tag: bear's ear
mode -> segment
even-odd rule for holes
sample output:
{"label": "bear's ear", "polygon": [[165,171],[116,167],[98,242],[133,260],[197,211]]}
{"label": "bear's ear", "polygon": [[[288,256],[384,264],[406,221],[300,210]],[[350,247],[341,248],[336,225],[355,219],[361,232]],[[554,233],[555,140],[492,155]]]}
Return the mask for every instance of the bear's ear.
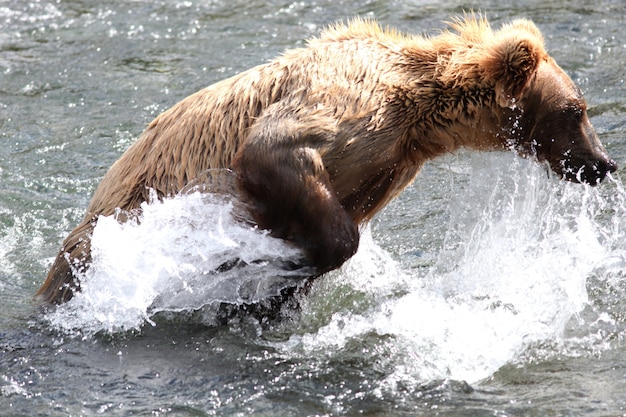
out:
{"label": "bear's ear", "polygon": [[547,56],[543,44],[543,37],[535,25],[527,20],[518,20],[505,26],[494,34],[493,40],[485,45],[484,54],[479,64],[484,77],[494,85],[497,103],[504,107],[512,107],[519,98],[524,88],[535,73],[541,60]]}

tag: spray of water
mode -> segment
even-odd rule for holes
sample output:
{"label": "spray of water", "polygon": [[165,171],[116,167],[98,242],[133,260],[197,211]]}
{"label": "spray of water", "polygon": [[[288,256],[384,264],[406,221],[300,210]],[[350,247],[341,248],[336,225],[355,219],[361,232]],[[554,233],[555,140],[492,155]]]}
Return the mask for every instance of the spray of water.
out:
{"label": "spray of water", "polygon": [[[543,168],[525,160],[505,155],[471,155],[469,182],[459,184],[450,204],[450,218],[444,245],[434,266],[426,270],[403,270],[371,241],[370,233],[365,233],[361,249],[336,278],[337,285],[349,284],[357,291],[366,291],[374,300],[366,311],[355,313],[350,306],[334,313],[324,325],[312,333],[294,335],[282,345],[286,352],[300,352],[305,356],[341,350],[357,339],[364,340],[369,333],[394,339],[393,372],[381,383],[381,390],[394,390],[398,387],[440,378],[448,378],[473,382],[485,378],[516,357],[532,343],[561,338],[568,322],[587,306],[586,279],[608,267],[613,271],[624,267],[618,212],[623,211],[623,193],[619,190],[611,205],[598,189],[561,182],[547,176]],[[372,265],[384,265],[385,269],[371,275]],[[314,316],[316,308],[312,300],[309,313]]]}
{"label": "spray of water", "polygon": [[146,323],[152,324],[151,317],[160,312],[192,311],[213,305],[215,312],[221,303],[239,304],[256,302],[279,294],[281,289],[296,284],[309,272],[305,269],[284,268],[284,265],[301,257],[300,252],[283,241],[270,237],[267,233],[240,221],[233,214],[233,202],[230,196],[192,191],[161,202],[157,200],[144,204],[140,221],[118,222],[114,216],[100,217],[92,237],[93,264],[81,280],[82,291],[74,296],[72,300],[47,315],[47,320],[56,328],[69,332],[76,331],[88,335],[103,331],[111,333],[139,329]]}
{"label": "spray of water", "polygon": [[[433,267],[412,269],[401,266],[373,241],[369,228],[364,229],[360,250],[342,269],[328,275],[306,300],[300,318],[291,328],[301,328],[280,341],[268,343],[284,355],[309,357],[338,354],[354,341],[393,341],[392,371],[381,383],[381,389],[393,389],[399,384],[443,378],[476,381],[486,377],[519,355],[529,344],[561,337],[569,320],[584,309],[588,301],[586,285],[589,276],[606,276],[623,269],[626,259],[619,219],[624,209],[622,188],[618,182],[602,185],[617,190],[610,199],[599,189],[549,179],[542,167],[511,155],[470,155],[468,180],[457,183],[449,208],[449,224],[440,226],[446,238]],[[77,329],[83,334],[141,329],[159,311],[193,311],[217,303],[244,303],[258,301],[301,279],[302,271],[288,272],[281,265],[301,256],[295,248],[233,218],[233,199],[218,193],[195,192],[144,205],[141,221],[121,224],[113,218],[100,218],[93,236],[93,266],[83,279],[82,292],[46,317],[53,327],[70,332]]]}

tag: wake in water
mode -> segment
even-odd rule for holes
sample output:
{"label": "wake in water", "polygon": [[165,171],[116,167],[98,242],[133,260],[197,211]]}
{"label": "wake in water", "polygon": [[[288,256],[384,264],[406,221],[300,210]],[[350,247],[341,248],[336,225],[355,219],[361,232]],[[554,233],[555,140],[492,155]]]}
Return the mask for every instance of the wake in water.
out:
{"label": "wake in water", "polygon": [[[597,189],[550,179],[536,163],[505,154],[471,154],[469,181],[457,184],[449,205],[449,224],[441,229],[447,236],[433,267],[414,269],[403,267],[372,240],[369,228],[364,229],[359,253],[340,269],[318,280],[284,342],[266,342],[286,356],[321,357],[346,354],[349,345],[368,346],[372,351],[388,349],[393,371],[381,384],[381,390],[443,377],[474,382],[490,375],[533,343],[560,338],[571,318],[581,313],[588,304],[587,283],[588,278],[623,280],[626,255],[619,219],[624,215],[624,190],[613,179]],[[81,293],[46,316],[55,329],[88,335],[100,332],[115,332],[141,328],[160,312],[187,312],[208,308],[208,317],[217,311],[209,307],[225,303],[241,304],[259,301],[301,281],[308,271],[287,271],[283,266],[302,256],[296,249],[233,217],[236,201],[221,193],[191,192],[160,202],[145,204],[140,222],[119,223],[112,217],[100,219],[93,235],[93,265],[84,278]],[[380,347],[390,340],[393,347]]]}

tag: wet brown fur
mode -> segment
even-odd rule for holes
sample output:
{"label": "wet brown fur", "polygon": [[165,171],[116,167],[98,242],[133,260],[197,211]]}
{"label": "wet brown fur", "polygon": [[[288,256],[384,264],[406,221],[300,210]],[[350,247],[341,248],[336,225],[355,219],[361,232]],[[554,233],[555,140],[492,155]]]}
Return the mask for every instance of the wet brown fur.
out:
{"label": "wet brown fur", "polygon": [[[367,221],[411,182],[423,164],[432,158],[465,147],[480,150],[515,148],[531,154],[529,131],[535,131],[536,117],[529,121],[525,136],[514,133],[513,123],[525,117],[520,109],[527,96],[544,94],[529,87],[542,74],[556,73],[563,86],[542,86],[553,93],[555,102],[577,100],[575,87],[545,51],[541,34],[531,21],[517,20],[494,32],[486,20],[478,15],[452,21],[450,29],[435,37],[411,36],[383,29],[372,21],[360,20],[331,27],[304,48],[288,51],[281,57],[206,88],[190,96],[157,117],[106,174],[95,193],[82,223],[68,236],[36,298],[43,303],[57,303],[68,300],[79,286],[76,276],[90,263],[90,236],[99,215],[112,215],[116,208],[136,210],[153,189],[161,197],[174,195],[208,168],[232,168],[237,175],[239,190],[253,209],[253,218],[260,226],[304,249],[319,274],[337,267],[354,254],[358,245],[358,225]],[[534,113],[542,112],[543,100],[536,99]],[[601,144],[596,153],[604,153]]]}

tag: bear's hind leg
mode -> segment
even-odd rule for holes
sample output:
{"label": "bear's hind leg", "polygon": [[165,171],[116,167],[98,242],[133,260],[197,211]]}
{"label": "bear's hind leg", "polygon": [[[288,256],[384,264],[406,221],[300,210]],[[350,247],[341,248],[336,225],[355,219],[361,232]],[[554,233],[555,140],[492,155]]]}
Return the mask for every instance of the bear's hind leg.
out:
{"label": "bear's hind leg", "polygon": [[75,292],[80,290],[80,283],[77,274],[81,274],[86,271],[91,260],[91,237],[95,223],[92,219],[84,222],[73,230],[64,241],[62,249],[58,254],[48,274],[47,279],[35,295],[35,301],[41,305],[47,305],[60,304],[70,300]]}

